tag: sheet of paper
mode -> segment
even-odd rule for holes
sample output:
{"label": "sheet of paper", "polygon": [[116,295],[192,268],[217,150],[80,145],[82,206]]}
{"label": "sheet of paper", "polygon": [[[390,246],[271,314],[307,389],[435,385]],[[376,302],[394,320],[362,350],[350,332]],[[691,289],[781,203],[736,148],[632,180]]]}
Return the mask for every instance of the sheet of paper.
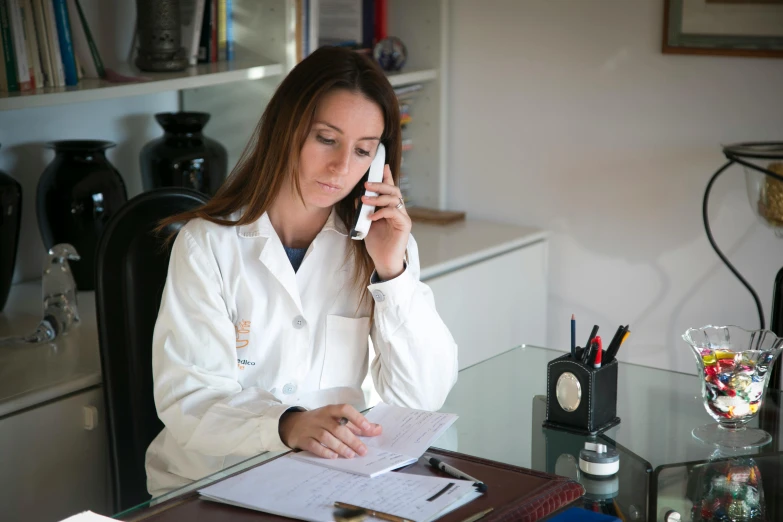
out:
{"label": "sheet of paper", "polygon": [[360,437],[369,449],[366,455],[352,458],[325,459],[305,451],[294,454],[294,458],[330,468],[357,474],[373,477],[415,462],[448,427],[459,418],[454,414],[422,411],[379,403],[365,416],[369,421],[380,424],[383,429],[382,434],[376,437]]}
{"label": "sheet of paper", "polygon": [[305,451],[292,454],[292,458],[316,465],[372,478],[415,462],[417,459],[405,455],[367,446],[369,451],[363,456],[359,456],[349,459],[340,457],[336,459],[326,459]]}
{"label": "sheet of paper", "polygon": [[267,463],[198,491],[206,499],[283,516],[317,522],[329,522],[333,520],[334,502],[339,501],[400,516],[418,522],[427,522],[479,496],[471,482],[455,479],[397,473],[388,473],[376,478],[370,478],[317,466],[286,456]]}
{"label": "sheet of paper", "polygon": [[79,513],[61,521],[62,522],[93,522],[110,521],[114,519],[107,517],[95,513],[90,511],[84,511],[86,512]]}
{"label": "sheet of paper", "polygon": [[450,413],[431,412],[406,408],[379,403],[365,416],[370,422],[380,424],[383,428],[382,434],[377,437],[363,437],[362,439],[368,447],[379,448],[411,457],[417,459],[426,451],[437,438],[457,420],[458,416]]}

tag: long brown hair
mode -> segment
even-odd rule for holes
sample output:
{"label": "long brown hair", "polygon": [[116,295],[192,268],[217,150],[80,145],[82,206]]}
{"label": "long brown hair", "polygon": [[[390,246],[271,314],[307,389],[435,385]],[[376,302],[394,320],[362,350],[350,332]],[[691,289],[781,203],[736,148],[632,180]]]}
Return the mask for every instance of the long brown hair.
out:
{"label": "long brown hair", "polygon": [[[384,130],[380,140],[386,148],[386,163],[390,165],[394,181],[398,185],[401,150],[401,135],[399,105],[395,93],[380,67],[367,56],[340,47],[322,47],[300,62],[284,79],[269,102],[250,140],[232,173],[213,198],[201,207],[171,217],[161,222],[161,227],[200,218],[225,226],[238,226],[254,222],[266,212],[279,193],[285,180],[293,180],[297,193],[301,196],[298,173],[300,152],[310,131],[317,105],[324,95],[340,88],[360,94],[379,105],[384,117]],[[349,255],[354,261],[354,285],[357,292],[366,285],[375,267],[362,241],[346,240],[350,242]],[[347,228],[353,224],[357,210],[357,199],[365,189],[360,182],[348,196],[336,204],[336,212]],[[229,220],[228,216],[245,208],[239,220]],[[361,294],[364,301],[367,292]]]}

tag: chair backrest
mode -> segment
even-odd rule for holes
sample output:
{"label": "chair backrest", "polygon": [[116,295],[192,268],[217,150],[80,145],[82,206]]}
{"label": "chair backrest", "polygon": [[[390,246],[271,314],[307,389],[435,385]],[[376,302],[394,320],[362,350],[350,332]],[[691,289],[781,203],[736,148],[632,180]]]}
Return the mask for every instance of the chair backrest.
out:
{"label": "chair backrest", "polygon": [[208,200],[205,196],[192,190],[166,188],[144,193],[128,201],[109,221],[99,242],[96,260],[96,305],[104,394],[107,414],[112,484],[114,492],[114,511],[120,511],[150,499],[146,486],[145,455],[147,447],[163,427],[154,405],[152,369],[152,335],[166,278],[172,242],[167,243],[165,239],[180,228],[176,225],[158,235],[153,232],[161,219],[200,206]]}

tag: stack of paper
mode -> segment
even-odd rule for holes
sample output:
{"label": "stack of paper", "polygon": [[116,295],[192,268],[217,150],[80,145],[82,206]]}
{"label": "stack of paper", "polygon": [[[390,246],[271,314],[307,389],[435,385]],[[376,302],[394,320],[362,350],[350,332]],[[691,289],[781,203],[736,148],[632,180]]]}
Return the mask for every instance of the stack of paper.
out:
{"label": "stack of paper", "polygon": [[310,521],[333,521],[334,502],[350,504],[420,522],[434,520],[480,496],[472,481],[387,472],[417,461],[433,442],[457,419],[456,415],[421,411],[379,404],[366,417],[369,422],[382,424],[383,434],[377,437],[361,437],[368,448],[367,454],[350,459],[324,459],[307,452],[300,452],[282,457],[215,484],[199,491],[203,498],[278,515]]}
{"label": "stack of paper", "polygon": [[334,503],[338,501],[394,515],[418,522],[425,522],[434,520],[480,496],[471,481],[400,473],[386,473],[374,479],[302,462],[287,455],[198,491],[206,499],[287,517],[316,522],[333,522]]}
{"label": "stack of paper", "polygon": [[349,459],[325,459],[307,451],[295,453],[291,457],[315,464],[351,473],[372,477],[416,462],[439,436],[457,420],[458,416],[453,414],[415,410],[380,403],[365,416],[369,422],[380,424],[383,429],[382,434],[376,437],[359,437],[368,448],[366,455]]}

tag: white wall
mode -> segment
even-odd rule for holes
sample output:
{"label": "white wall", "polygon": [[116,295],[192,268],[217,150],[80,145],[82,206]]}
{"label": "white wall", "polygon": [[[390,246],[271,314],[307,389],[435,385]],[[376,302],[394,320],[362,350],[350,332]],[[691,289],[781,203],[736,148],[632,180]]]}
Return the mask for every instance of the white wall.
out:
{"label": "white wall", "polygon": [[[40,175],[55,154],[43,146],[47,141],[67,139],[97,139],[113,141],[118,145],[107,152],[107,157],[123,175],[130,198],[141,192],[139,153],[142,146],[148,141],[161,135],[162,131],[152,116],[157,112],[178,110],[178,97],[176,91],[160,94],[83,103],[0,112],[0,167],[23,185],[23,213],[20,242],[16,260],[14,282],[40,278],[44,247],[40,237],[35,210],[36,187]],[[126,61],[131,42],[135,12],[135,2],[103,2],[99,0],[82,0],[82,5],[99,46],[104,63],[109,67]]]}
{"label": "white wall", "polygon": [[[739,141],[783,139],[783,60],[663,55],[661,51],[663,0],[482,0],[453,0],[451,15],[448,208],[467,210],[471,216],[537,226],[553,231],[550,253],[549,346],[567,349],[571,314],[578,316],[578,344],[582,344],[594,322],[609,339],[620,323],[630,323],[632,334],[618,358],[695,373],[694,362],[680,336],[688,327],[726,323],[758,328],[757,314],[750,295],[717,258],[706,240],[701,217],[702,194],[712,173],[725,162],[720,145]],[[755,221],[746,196],[742,170],[737,167],[721,176],[711,196],[710,215],[715,239],[756,289],[765,305],[768,324],[773,280],[783,263],[783,242]]]}

